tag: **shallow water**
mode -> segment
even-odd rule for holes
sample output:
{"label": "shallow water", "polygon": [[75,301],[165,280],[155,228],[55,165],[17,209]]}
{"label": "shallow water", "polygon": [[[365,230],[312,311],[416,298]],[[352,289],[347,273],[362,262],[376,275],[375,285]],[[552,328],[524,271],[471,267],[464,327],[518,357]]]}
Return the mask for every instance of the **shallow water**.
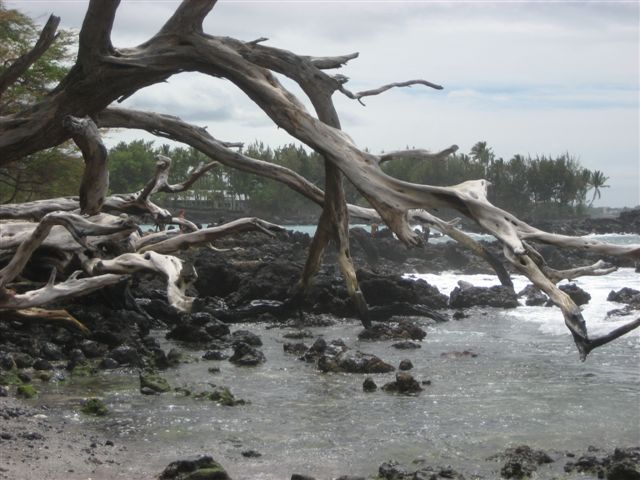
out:
{"label": "shallow water", "polygon": [[[391,348],[391,342],[361,342],[356,339],[361,326],[354,320],[342,320],[334,326],[310,329],[314,335],[323,335],[328,340],[342,338],[350,347],[376,354],[394,366],[406,357],[414,363],[413,376],[433,383],[417,396],[362,392],[363,375],[326,374],[282,351],[283,334],[289,330],[253,324],[233,328],[246,328],[262,336],[267,363],[258,367],[237,367],[226,361],[196,361],[162,373],[173,386],[184,386],[193,391],[204,390],[208,383],[229,386],[235,395],[251,402],[246,406],[224,407],[171,393],[150,397],[139,395],[137,379],[114,371],[91,379],[77,379],[58,391],[55,386],[38,401],[60,407],[60,412],[75,423],[87,422],[120,444],[127,443],[130,454],[153,475],[174,459],[207,452],[222,463],[234,479],[285,479],[295,472],[330,479],[340,474],[373,475],[380,463],[392,459],[407,463],[417,458],[498,479],[499,465],[483,462],[488,456],[523,442],[534,447],[582,452],[590,445],[606,447],[640,445],[640,337],[637,331],[593,352],[585,363],[580,362],[558,308],[524,307],[511,311],[487,308],[469,310],[470,318],[431,326],[423,319],[428,334],[419,350],[402,351]],[[628,268],[607,277],[585,278],[578,283],[594,297],[583,313],[594,332],[616,326],[603,318],[607,311],[620,306],[606,301],[608,291],[626,286],[638,288],[637,275]],[[88,397],[87,388],[104,397],[113,413],[105,419],[86,419],[76,414],[80,394]],[[454,274],[424,276],[446,293],[462,278],[477,285],[496,284],[494,276]],[[447,358],[442,353],[467,350],[477,353],[475,358]],[[371,375],[379,386],[393,379],[394,374]],[[240,455],[246,449],[258,450],[263,456],[252,460]],[[207,369],[217,365],[222,371],[212,375]],[[125,467],[117,478],[129,478]],[[525,284],[522,278],[515,278],[517,288]],[[191,351],[196,360],[203,352]],[[166,349],[173,344],[163,340]]]}

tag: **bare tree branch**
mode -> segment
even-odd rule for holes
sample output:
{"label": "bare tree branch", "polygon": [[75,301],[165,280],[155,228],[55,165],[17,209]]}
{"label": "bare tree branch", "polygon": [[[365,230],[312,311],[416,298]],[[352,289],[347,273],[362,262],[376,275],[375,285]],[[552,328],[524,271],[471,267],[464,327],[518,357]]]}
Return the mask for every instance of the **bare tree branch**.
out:
{"label": "bare tree branch", "polygon": [[104,203],[109,184],[108,157],[107,150],[102,141],[97,127],[91,118],[87,117],[81,119],[69,116],[64,119],[64,125],[71,133],[74,141],[81,151],[85,162],[85,167],[80,188],[80,209],[82,214],[94,215],[100,212]]}
{"label": "bare tree branch", "polygon": [[58,36],[56,32],[60,22],[60,18],[56,16],[51,15],[43,28],[35,45],[31,50],[20,57],[3,72],[0,76],[0,99],[5,91],[41,57],[49,48]]}

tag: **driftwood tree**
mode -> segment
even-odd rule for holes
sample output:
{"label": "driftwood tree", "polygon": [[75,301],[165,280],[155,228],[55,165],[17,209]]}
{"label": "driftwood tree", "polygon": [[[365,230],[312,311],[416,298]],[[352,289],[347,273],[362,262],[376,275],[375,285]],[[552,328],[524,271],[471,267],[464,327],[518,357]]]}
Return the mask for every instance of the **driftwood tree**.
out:
{"label": "driftwood tree", "polygon": [[[366,328],[370,325],[366,304],[359,288],[349,250],[348,221],[350,216],[381,220],[409,247],[421,243],[408,221],[420,221],[443,231],[492,263],[504,284],[509,284],[508,274],[484,249],[451,224],[434,215],[440,208],[452,209],[473,220],[502,243],[505,258],[551,298],[561,310],[582,359],[593,349],[640,326],[640,318],[600,338],[590,338],[579,307],[555,284],[559,279],[612,271],[601,264],[565,271],[551,270],[529,242],[539,242],[605,254],[640,257],[640,245],[615,245],[540,231],[488,202],[487,181],[480,179],[445,188],[408,183],[389,176],[379,166],[384,162],[408,156],[435,162],[456,150],[455,145],[436,153],[421,150],[401,151],[378,156],[359,149],[342,129],[331,97],[337,93],[359,101],[364,97],[380,94],[392,88],[417,85],[438,89],[442,88],[425,80],[410,80],[360,92],[347,90],[347,77],[327,73],[358,57],[356,53],[335,57],[304,56],[264,45],[265,37],[250,42],[203,33],[202,22],[215,4],[215,0],[185,0],[154,37],[134,48],[114,48],[110,36],[118,0],[91,0],[80,34],[77,60],[64,80],[43,100],[15,114],[0,117],[0,165],[18,161],[25,156],[72,139],[82,152],[86,166],[79,197],[0,206],[0,217],[14,221],[0,225],[0,251],[11,258],[0,272],[0,309],[30,315],[29,309],[43,306],[54,300],[82,294],[118,282],[139,269],[159,272],[166,277],[169,301],[177,308],[188,312],[192,300],[185,295],[185,287],[196,274],[170,253],[187,246],[205,243],[218,236],[251,228],[271,232],[279,227],[257,219],[247,219],[203,231],[154,204],[149,197],[159,191],[180,191],[214,165],[203,165],[180,185],[168,185],[169,158],[159,158],[155,176],[140,192],[106,197],[108,182],[106,151],[99,138],[98,127],[138,128],[189,144],[220,163],[281,181],[324,207],[300,282],[291,293],[294,298],[304,295],[330,241],[337,246],[339,264],[351,297]],[[325,157],[326,181],[324,192],[288,169],[246,157],[200,128],[187,124],[176,117],[112,107],[140,89],[189,70],[230,81],[258,105],[276,125]],[[61,259],[79,258],[83,269],[57,281],[55,270],[46,285],[18,294],[10,287],[29,260],[44,247],[60,252]],[[52,42],[58,21],[54,16],[43,30],[41,43],[0,77],[0,87],[15,81]],[[141,238],[133,222],[123,214],[149,213],[160,223],[179,222],[187,233],[164,232]],[[314,115],[276,79],[275,72],[295,81],[314,106]],[[346,204],[343,176],[354,185],[373,208],[362,208]],[[106,258],[103,246],[116,241],[127,243],[126,252]]]}

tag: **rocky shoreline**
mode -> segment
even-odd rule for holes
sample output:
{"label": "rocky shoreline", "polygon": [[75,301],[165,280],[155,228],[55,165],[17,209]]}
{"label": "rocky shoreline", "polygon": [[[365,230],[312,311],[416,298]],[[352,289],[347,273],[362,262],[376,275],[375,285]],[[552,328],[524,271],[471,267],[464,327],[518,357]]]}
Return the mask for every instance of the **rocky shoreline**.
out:
{"label": "rocky shoreline", "polygon": [[[216,242],[216,247],[182,254],[194,265],[199,276],[190,294],[198,297],[191,315],[179,315],[167,305],[162,280],[143,275],[129,284],[107,289],[59,307],[65,307],[92,332],[88,338],[73,329],[41,323],[0,322],[0,414],[4,418],[0,431],[0,446],[3,454],[0,478],[88,478],[113,478],[128,459],[125,446],[119,446],[101,434],[60,419],[45,410],[26,407],[23,399],[36,395],[41,382],[58,382],[69,376],[92,375],[111,369],[130,369],[133,375],[140,375],[141,394],[155,395],[164,391],[161,372],[180,363],[183,351],[164,351],[150,329],[165,329],[168,336],[188,348],[205,345],[208,359],[226,359],[239,365],[256,365],[264,361],[259,338],[247,330],[230,332],[230,324],[260,322],[296,327],[301,333],[283,346],[287,351],[317,365],[320,371],[364,374],[395,370],[381,359],[347,349],[344,344],[320,341],[304,344],[304,327],[322,325],[328,314],[338,317],[356,317],[335,263],[335,252],[330,252],[305,301],[292,303],[288,294],[302,272],[310,237],[300,233],[284,233],[271,238],[255,233]],[[429,317],[434,323],[465,317],[466,309],[478,306],[516,308],[519,294],[506,287],[481,288],[462,283],[447,297],[425,281],[402,278],[403,273],[433,273],[452,270],[462,273],[494,273],[490,266],[454,243],[430,244],[409,250],[384,233],[374,237],[362,229],[352,230],[352,253],[359,267],[358,278],[376,327],[364,333],[375,339],[396,339],[400,348],[419,348],[421,329],[409,321],[412,316]],[[497,454],[491,461],[504,464],[498,470],[503,478],[524,478],[536,471],[563,471],[564,478],[580,478],[584,474],[614,480],[640,478],[640,449],[624,446],[613,452],[594,449],[588,452],[535,452],[523,445]],[[472,472],[459,472],[449,467],[435,467],[417,463],[405,467],[391,463],[379,466],[376,479],[415,479],[475,478]],[[210,460],[171,466],[160,478],[199,480],[229,478],[221,466]],[[599,257],[545,247],[540,250],[554,268],[565,268],[594,263]],[[412,393],[423,387],[409,373],[401,371],[384,390],[403,394]],[[629,288],[614,294],[629,306],[619,315],[627,315],[640,309],[640,292]],[[228,406],[239,402],[227,388],[200,393],[210,399]],[[528,305],[543,304],[548,300],[534,288],[521,293],[520,300]],[[567,285],[566,290],[578,303],[588,301],[588,293]],[[604,260],[621,267],[636,267],[632,261],[613,257]],[[290,478],[311,479],[297,474]],[[490,250],[498,248],[491,244],[484,245]],[[361,478],[344,476],[343,480]]]}

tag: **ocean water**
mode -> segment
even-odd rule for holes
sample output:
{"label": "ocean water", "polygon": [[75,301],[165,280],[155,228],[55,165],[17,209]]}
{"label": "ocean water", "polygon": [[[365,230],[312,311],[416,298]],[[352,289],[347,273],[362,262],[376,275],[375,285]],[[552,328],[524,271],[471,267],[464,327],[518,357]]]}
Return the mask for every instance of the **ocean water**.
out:
{"label": "ocean water", "polygon": [[[408,396],[362,390],[363,375],[321,373],[313,366],[283,352],[283,334],[292,330],[264,324],[234,325],[233,329],[248,329],[260,335],[267,362],[259,367],[237,367],[227,361],[203,361],[201,350],[186,350],[192,361],[162,373],[173,387],[184,387],[196,392],[215,384],[228,386],[235,395],[250,402],[244,406],[226,407],[172,393],[149,397],[139,394],[136,377],[115,371],[91,379],[72,379],[64,388],[53,385],[37,400],[54,408],[53,413],[127,447],[122,454],[122,467],[103,478],[150,478],[175,459],[207,453],[222,463],[234,479],[285,479],[299,472],[324,480],[344,474],[372,476],[382,462],[394,459],[409,465],[417,457],[433,465],[446,465],[488,478],[499,478],[500,463],[486,461],[487,457],[515,445],[526,444],[547,450],[583,452],[591,445],[606,448],[640,445],[640,338],[638,330],[593,352],[585,363],[581,362],[557,307],[522,307],[515,309],[473,308],[466,319],[433,325],[425,319],[415,319],[428,333],[419,350],[403,351],[392,348],[392,342],[362,342],[356,337],[362,328],[357,320],[336,318],[335,326],[309,329],[315,338],[342,339],[349,347],[377,355],[394,366],[406,357],[415,365],[411,373],[419,380],[432,381],[421,394]],[[621,320],[606,318],[606,312],[621,306],[605,300],[609,290],[638,286],[638,276],[629,268],[605,277],[587,277],[576,282],[593,296],[583,313],[593,334],[614,328]],[[460,275],[449,273],[420,276],[447,294],[461,278],[481,287],[499,283],[490,275]],[[101,395],[113,412],[105,419],[88,419],[77,413],[81,396]],[[394,373],[371,376],[379,386],[394,379]],[[250,448],[263,454],[258,458],[244,458],[241,452]],[[178,346],[156,331],[165,349]],[[448,354],[468,350],[477,356],[456,357]],[[515,277],[516,289],[525,286],[523,277]],[[220,367],[220,373],[210,374],[209,367]],[[561,462],[550,467],[562,469]],[[98,469],[93,479],[101,478]]]}

